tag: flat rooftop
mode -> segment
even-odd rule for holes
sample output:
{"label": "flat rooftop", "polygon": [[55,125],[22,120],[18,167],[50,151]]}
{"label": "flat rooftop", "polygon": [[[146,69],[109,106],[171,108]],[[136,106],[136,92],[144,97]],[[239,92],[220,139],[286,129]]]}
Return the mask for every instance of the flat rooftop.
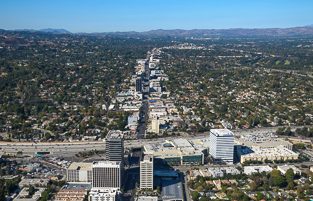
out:
{"label": "flat rooftop", "polygon": [[119,130],[110,130],[107,135],[106,138],[107,139],[122,139],[123,137],[123,132]]}
{"label": "flat rooftop", "polygon": [[91,163],[81,162],[73,162],[68,168],[68,170],[87,170],[85,171],[89,170],[92,170],[92,163],[90,162]]}
{"label": "flat rooftop", "polygon": [[93,167],[118,167],[122,164],[121,163],[120,161],[95,161],[97,162],[93,162]]}
{"label": "flat rooftop", "polygon": [[211,129],[210,132],[211,133],[217,136],[221,136],[223,137],[230,136],[234,136],[233,132],[228,129]]}

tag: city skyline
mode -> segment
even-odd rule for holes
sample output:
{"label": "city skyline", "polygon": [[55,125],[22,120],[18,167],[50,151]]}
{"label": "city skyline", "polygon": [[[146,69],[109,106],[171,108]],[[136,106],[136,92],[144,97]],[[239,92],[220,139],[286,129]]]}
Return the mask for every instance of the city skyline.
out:
{"label": "city skyline", "polygon": [[196,3],[191,1],[179,1],[175,0],[169,1],[152,1],[146,2],[139,0],[129,2],[122,0],[111,2],[106,1],[104,2],[96,0],[91,3],[83,0],[75,1],[71,0],[67,1],[45,1],[31,0],[27,1],[13,0],[0,3],[0,28],[12,30],[19,29],[27,29],[62,28],[74,32],[102,32],[125,31],[145,31],[157,29],[217,29],[240,28],[282,28],[313,25],[313,15],[310,9],[313,7],[313,2],[303,0],[295,2],[290,0],[286,1],[252,1],[240,0],[235,2],[227,0],[218,1],[197,1]]}

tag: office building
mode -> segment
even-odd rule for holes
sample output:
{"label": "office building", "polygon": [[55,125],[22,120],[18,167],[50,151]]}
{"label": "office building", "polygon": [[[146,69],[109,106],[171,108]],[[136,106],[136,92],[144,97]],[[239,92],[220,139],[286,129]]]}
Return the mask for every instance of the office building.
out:
{"label": "office building", "polygon": [[160,144],[145,144],[143,148],[145,154],[153,154],[155,159],[162,159],[166,163],[173,166],[184,165],[199,165],[204,164],[204,150],[208,147],[207,143],[196,141],[189,140],[181,138],[177,138],[172,140],[167,140]]}
{"label": "office building", "polygon": [[111,189],[115,189],[119,190],[121,186],[121,171],[122,167],[121,166],[121,162],[115,161],[99,161],[93,163],[92,172],[92,187],[94,188]]}
{"label": "office building", "polygon": [[140,189],[153,189],[153,155],[145,155],[140,163]]}
{"label": "office building", "polygon": [[158,116],[157,118],[152,119],[152,125],[151,123],[152,127],[151,132],[159,134],[160,130],[160,124]]}
{"label": "office building", "polygon": [[234,155],[234,135],[230,130],[226,129],[211,129],[210,132],[209,152],[215,161],[220,161],[232,164],[233,163]]}
{"label": "office building", "polygon": [[74,162],[67,168],[67,181],[70,182],[92,182],[92,163]]}
{"label": "office building", "polygon": [[123,135],[122,131],[116,130],[110,130],[106,137],[106,141],[105,145],[106,147],[106,160],[111,161],[123,161],[124,149],[124,144]]}

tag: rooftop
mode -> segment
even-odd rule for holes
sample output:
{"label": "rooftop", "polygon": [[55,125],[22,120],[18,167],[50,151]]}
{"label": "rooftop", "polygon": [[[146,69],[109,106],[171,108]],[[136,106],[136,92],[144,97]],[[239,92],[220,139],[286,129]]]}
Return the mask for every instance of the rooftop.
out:
{"label": "rooftop", "polygon": [[176,180],[162,180],[162,200],[183,200],[183,189],[182,184],[180,181]]}
{"label": "rooftop", "polygon": [[107,139],[118,139],[123,138],[123,132],[119,130],[110,130],[107,135],[106,138]]}
{"label": "rooftop", "polygon": [[68,168],[68,170],[87,170],[85,171],[89,170],[92,170],[92,163],[82,162],[73,162]]}
{"label": "rooftop", "polygon": [[121,163],[120,161],[95,161],[97,162],[93,162],[93,168],[96,167],[118,167],[122,164]]}
{"label": "rooftop", "polygon": [[225,136],[223,137],[230,136],[234,136],[233,132],[227,129],[211,129],[210,132],[211,133],[217,136]]}

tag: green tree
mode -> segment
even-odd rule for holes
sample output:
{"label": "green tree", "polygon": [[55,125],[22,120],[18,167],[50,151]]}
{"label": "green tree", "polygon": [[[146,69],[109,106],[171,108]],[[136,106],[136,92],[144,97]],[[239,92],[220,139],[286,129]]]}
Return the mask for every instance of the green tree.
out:
{"label": "green tree", "polygon": [[286,185],[286,180],[284,176],[282,176],[281,172],[278,170],[273,170],[270,175],[270,177],[271,185],[274,186],[281,187],[285,187]]}
{"label": "green tree", "polygon": [[197,191],[193,191],[195,192],[192,192],[192,197],[193,201],[198,201],[198,200],[200,196],[200,195]]}

